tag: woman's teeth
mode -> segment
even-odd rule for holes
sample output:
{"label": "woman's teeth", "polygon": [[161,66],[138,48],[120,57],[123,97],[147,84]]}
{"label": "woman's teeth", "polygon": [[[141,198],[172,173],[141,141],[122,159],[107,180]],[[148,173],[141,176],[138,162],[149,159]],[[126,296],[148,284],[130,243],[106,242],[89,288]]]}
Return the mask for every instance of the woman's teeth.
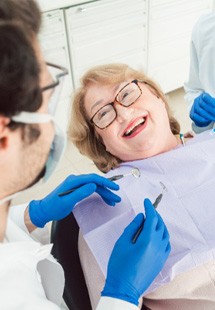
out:
{"label": "woman's teeth", "polygon": [[139,126],[143,124],[144,124],[145,120],[145,118],[141,118],[143,119],[140,119],[131,127],[124,133],[124,136],[128,136],[132,134],[137,128]]}

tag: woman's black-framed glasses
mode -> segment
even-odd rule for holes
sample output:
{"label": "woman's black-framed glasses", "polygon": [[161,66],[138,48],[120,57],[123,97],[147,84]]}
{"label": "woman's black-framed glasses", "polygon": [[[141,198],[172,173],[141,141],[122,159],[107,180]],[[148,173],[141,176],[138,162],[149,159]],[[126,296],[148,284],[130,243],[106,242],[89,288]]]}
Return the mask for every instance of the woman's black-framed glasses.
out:
{"label": "woman's black-framed glasses", "polygon": [[115,120],[117,116],[117,112],[114,106],[115,101],[116,102],[121,105],[125,107],[129,107],[130,106],[141,96],[142,92],[141,88],[139,87],[138,82],[137,80],[134,80],[124,86],[118,93],[112,103],[109,103],[100,108],[92,117],[90,120],[91,124],[92,123],[97,127],[101,129],[105,129],[106,128]]}

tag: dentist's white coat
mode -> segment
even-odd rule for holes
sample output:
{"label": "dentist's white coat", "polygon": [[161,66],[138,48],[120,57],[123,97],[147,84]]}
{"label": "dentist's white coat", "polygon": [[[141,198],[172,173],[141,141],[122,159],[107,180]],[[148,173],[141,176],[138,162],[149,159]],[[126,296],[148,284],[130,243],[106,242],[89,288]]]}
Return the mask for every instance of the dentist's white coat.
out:
{"label": "dentist's white coat", "polygon": [[[30,309],[51,310],[63,309],[62,302],[62,297],[64,285],[64,276],[62,267],[56,261],[50,253],[52,245],[48,243],[49,234],[47,228],[41,229],[37,229],[30,235],[24,223],[24,212],[26,205],[20,206],[15,206],[10,208],[9,217],[4,242],[0,244],[0,309],[9,310],[9,309],[26,310]],[[134,310],[139,309],[134,305],[118,299],[102,297],[99,303],[97,310]]]}
{"label": "dentist's white coat", "polygon": [[[215,35],[215,12],[207,14],[202,15],[195,25],[192,32],[190,51],[190,62],[189,77],[187,81],[184,86],[186,94],[185,99],[188,105],[188,109],[190,110],[193,104],[195,98],[205,92],[209,93],[213,97],[215,97]],[[203,127],[198,127],[193,123],[193,129],[196,133],[200,133],[213,127],[213,122],[209,126]]]}

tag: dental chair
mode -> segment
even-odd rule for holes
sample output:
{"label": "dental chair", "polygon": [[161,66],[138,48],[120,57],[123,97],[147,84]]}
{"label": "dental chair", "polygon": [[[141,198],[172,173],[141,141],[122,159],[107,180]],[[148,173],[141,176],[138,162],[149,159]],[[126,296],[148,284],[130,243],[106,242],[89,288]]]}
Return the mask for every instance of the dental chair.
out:
{"label": "dental chair", "polygon": [[51,232],[51,241],[53,244],[52,254],[62,266],[64,270],[65,276],[65,286],[64,293],[63,297],[65,302],[70,310],[92,310],[87,288],[86,285],[82,269],[80,262],[78,250],[78,240],[79,228],[72,213],[69,216],[62,220],[53,222]]}
{"label": "dental chair", "polygon": [[[65,286],[64,293],[63,297],[65,302],[70,310],[92,310],[87,288],[80,261],[78,250],[78,241],[79,227],[72,213],[62,220],[58,221],[53,221],[52,225],[51,234],[51,243],[53,243],[52,253],[53,255],[61,265],[63,267],[65,275]],[[141,310],[147,309],[143,304]]]}

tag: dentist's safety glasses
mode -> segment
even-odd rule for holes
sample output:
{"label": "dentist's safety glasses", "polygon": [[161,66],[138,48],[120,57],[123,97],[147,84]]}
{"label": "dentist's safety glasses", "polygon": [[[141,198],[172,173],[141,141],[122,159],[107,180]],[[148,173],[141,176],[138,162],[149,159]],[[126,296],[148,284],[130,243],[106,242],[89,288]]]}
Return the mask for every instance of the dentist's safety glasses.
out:
{"label": "dentist's safety glasses", "polygon": [[46,63],[53,82],[49,85],[45,87],[42,88],[43,93],[44,92],[48,90],[50,90],[53,92],[50,99],[49,106],[49,114],[54,115],[55,115],[57,107],[60,101],[66,75],[68,75],[68,70],[65,68],[54,64],[48,63]]}

